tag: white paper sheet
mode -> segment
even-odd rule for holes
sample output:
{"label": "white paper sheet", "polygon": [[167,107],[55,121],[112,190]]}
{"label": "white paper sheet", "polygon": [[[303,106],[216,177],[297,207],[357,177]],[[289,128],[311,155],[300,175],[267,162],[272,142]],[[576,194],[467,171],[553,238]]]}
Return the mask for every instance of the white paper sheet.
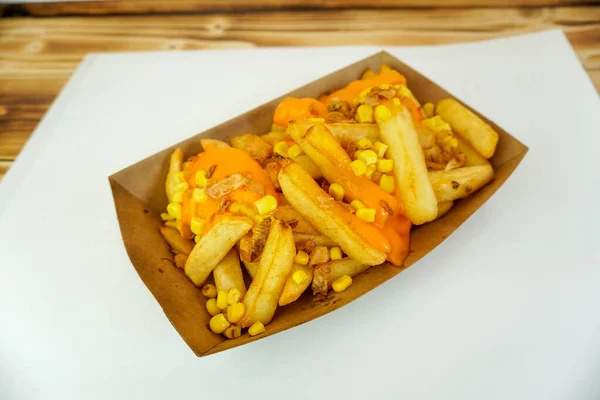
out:
{"label": "white paper sheet", "polygon": [[[419,48],[362,47],[171,52],[88,56],[67,85],[0,186],[0,399],[112,399],[202,397],[302,399],[314,398],[519,399],[596,399],[600,397],[600,218],[597,203],[600,193],[600,169],[595,161],[600,143],[600,100],[562,32],[550,32],[481,43]],[[401,58],[504,127],[531,148],[524,161],[498,193],[444,243],[414,267],[337,312],[256,343],[200,359],[183,343],[133,269],[122,245],[107,176],[167,146],[381,49]]]}

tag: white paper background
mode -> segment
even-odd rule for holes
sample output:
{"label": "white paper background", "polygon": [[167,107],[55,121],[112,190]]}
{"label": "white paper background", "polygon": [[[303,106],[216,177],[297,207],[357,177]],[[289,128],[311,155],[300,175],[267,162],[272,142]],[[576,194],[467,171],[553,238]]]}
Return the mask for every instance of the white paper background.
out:
{"label": "white paper background", "polygon": [[378,51],[381,47],[176,52],[88,56],[51,108],[0,187],[0,399],[109,399],[217,398],[305,399],[312,398],[513,399],[596,399],[600,397],[600,217],[598,209],[600,174],[596,157],[600,143],[600,100],[562,32],[552,32],[483,43],[430,48],[385,48],[490,117],[530,147],[530,152],[508,182],[458,231],[414,267],[337,312],[256,343],[200,359],[195,357],[167,320],[129,262],[120,237],[107,176],[163,148],[321,76]]}

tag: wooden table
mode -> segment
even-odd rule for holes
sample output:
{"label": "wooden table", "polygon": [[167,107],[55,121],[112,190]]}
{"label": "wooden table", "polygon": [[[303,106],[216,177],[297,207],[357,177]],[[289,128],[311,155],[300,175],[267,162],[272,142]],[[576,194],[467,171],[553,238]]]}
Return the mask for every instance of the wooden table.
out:
{"label": "wooden table", "polygon": [[315,46],[361,44],[390,45],[424,45],[476,41],[556,28],[564,30],[595,86],[600,90],[600,1],[564,0],[349,0],[220,0],[139,0],[123,2],[96,2],[13,5],[0,6],[0,103],[0,179],[8,169],[56,96],[87,52],[107,52],[220,48],[244,48],[262,46]]}

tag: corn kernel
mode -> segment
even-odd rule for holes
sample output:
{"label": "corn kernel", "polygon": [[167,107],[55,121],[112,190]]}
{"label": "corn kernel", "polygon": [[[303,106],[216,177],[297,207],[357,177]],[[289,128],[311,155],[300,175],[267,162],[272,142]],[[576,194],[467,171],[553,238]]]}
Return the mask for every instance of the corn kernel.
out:
{"label": "corn kernel", "polygon": [[228,305],[227,298],[227,291],[221,290],[219,290],[217,296],[217,307],[222,310],[226,309]]}
{"label": "corn kernel", "polygon": [[366,165],[363,161],[359,160],[356,160],[352,162],[351,161],[350,166],[353,172],[356,176],[361,176],[365,174],[366,172]]}
{"label": "corn kernel", "polygon": [[329,186],[329,194],[335,199],[339,201],[343,200],[345,192],[343,187],[339,184],[338,183],[334,183]]}
{"label": "corn kernel", "polygon": [[308,118],[307,121],[313,123],[325,123],[325,119],[323,118],[319,118],[311,117],[313,118]]}
{"label": "corn kernel", "polygon": [[392,171],[393,167],[393,160],[391,159],[379,159],[377,162],[377,169],[379,172],[386,173]]}
{"label": "corn kernel", "polygon": [[353,158],[354,160],[358,159],[362,151],[360,150],[356,150],[353,154]]}
{"label": "corn kernel", "polygon": [[342,251],[340,247],[337,246],[335,247],[330,248],[330,259],[333,260],[337,260],[342,259]]}
{"label": "corn kernel", "polygon": [[237,302],[227,307],[227,320],[232,323],[236,323],[240,321],[242,318],[245,312],[245,307],[244,303],[241,303]]}
{"label": "corn kernel", "polygon": [[242,296],[241,292],[236,288],[232,288],[228,291],[227,300],[228,304],[231,305],[239,302]]}
{"label": "corn kernel", "polygon": [[241,336],[241,327],[239,326],[233,326],[233,325],[229,327],[223,332],[223,335],[229,339],[232,339],[237,338]]}
{"label": "corn kernel", "polygon": [[174,188],[175,192],[184,192],[189,189],[189,186],[187,182],[183,182],[176,184]]}
{"label": "corn kernel", "polygon": [[402,98],[404,98],[411,97],[412,95],[411,91],[404,85],[400,85],[400,87],[398,91],[398,95]]}
{"label": "corn kernel", "polygon": [[201,235],[204,229],[206,222],[206,221],[198,217],[193,217],[190,222],[190,228],[192,232],[196,235]]}
{"label": "corn kernel", "polygon": [[228,208],[229,212],[236,214],[240,214],[241,212],[242,204],[237,202],[233,202]]}
{"label": "corn kernel", "polygon": [[249,217],[255,217],[257,213],[256,209],[254,206],[246,204],[242,204],[240,208],[240,212],[245,215]]}
{"label": "corn kernel", "polygon": [[274,211],[277,207],[277,202],[275,198],[271,195],[266,195],[259,199],[254,202],[259,214],[263,215],[268,214]]}
{"label": "corn kernel", "polygon": [[200,170],[196,173],[195,178],[195,182],[197,187],[201,188],[205,188],[208,184],[208,178],[206,178],[206,171],[202,170]]}
{"label": "corn kernel", "polygon": [[204,189],[199,188],[195,188],[192,195],[193,201],[198,202],[196,203],[201,203],[207,200],[208,198]]}
{"label": "corn kernel", "polygon": [[395,182],[394,177],[390,175],[386,174],[382,175],[379,182],[379,187],[380,185],[381,189],[389,193],[393,192],[395,188]]}
{"label": "corn kernel", "polygon": [[293,144],[289,149],[287,153],[288,157],[293,159],[303,154],[304,154],[301,148],[296,144]]}
{"label": "corn kernel", "polygon": [[202,293],[205,297],[210,298],[216,298],[217,296],[217,290],[215,285],[213,284],[205,284],[202,288]]}
{"label": "corn kernel", "polygon": [[378,141],[374,143],[373,148],[373,149],[377,154],[379,158],[383,158],[389,146],[381,142]]}
{"label": "corn kernel", "polygon": [[379,89],[384,90],[388,90],[392,87],[391,86],[390,84],[386,84],[384,83],[379,85]]}
{"label": "corn kernel", "polygon": [[202,236],[201,238],[201,235],[196,235],[194,238],[194,242],[197,243],[201,240]]}
{"label": "corn kernel", "polygon": [[426,118],[430,118],[434,116],[434,104],[430,102],[429,102],[425,104],[424,104],[422,109],[425,114]]}
{"label": "corn kernel", "polygon": [[217,314],[221,313],[221,311],[217,306],[216,302],[216,298],[209,298],[207,302],[206,303],[206,308],[210,315],[213,316],[217,315]]}
{"label": "corn kernel", "polygon": [[182,171],[180,171],[175,174],[175,179],[176,183],[181,183],[185,181],[184,172]]}
{"label": "corn kernel", "polygon": [[358,122],[363,123],[372,123],[373,121],[373,110],[372,106],[365,104],[358,106],[358,108],[356,114],[356,118]]}
{"label": "corn kernel", "polygon": [[309,278],[308,274],[302,270],[298,270],[297,272],[296,270],[292,276],[293,281],[297,284],[299,285],[303,283]]}
{"label": "corn kernel", "polygon": [[367,169],[365,175],[370,179],[371,179],[373,174],[377,169],[377,168],[376,164],[371,165],[367,166]]}
{"label": "corn kernel", "polygon": [[211,318],[209,324],[211,331],[218,334],[222,333],[231,325],[229,321],[225,318],[224,314],[221,313],[216,315]]}
{"label": "corn kernel", "polygon": [[372,165],[377,163],[377,159],[378,159],[377,155],[374,151],[370,150],[363,150],[359,156],[359,160],[363,161],[366,165]]}
{"label": "corn kernel", "polygon": [[175,219],[170,214],[166,213],[161,213],[160,216],[163,221],[169,221]]}
{"label": "corn kernel", "polygon": [[390,109],[383,105],[379,105],[375,110],[375,114],[376,118],[385,121],[389,120],[392,116]]}
{"label": "corn kernel", "polygon": [[171,221],[166,221],[165,224],[168,227],[175,228],[173,229],[178,229],[177,222],[176,220],[169,220]]}
{"label": "corn kernel", "polygon": [[182,215],[182,208],[181,204],[172,202],[168,204],[167,209],[168,214],[172,216],[173,218],[177,219],[181,219]]}
{"label": "corn kernel", "polygon": [[296,264],[303,265],[307,265],[309,260],[309,256],[306,252],[302,251],[298,251],[295,257],[294,261]]}
{"label": "corn kernel", "polygon": [[279,141],[274,147],[274,153],[275,153],[283,157],[288,157],[288,155],[289,147],[287,143],[283,141]]}
{"label": "corn kernel", "polygon": [[252,324],[248,330],[249,335],[251,336],[255,336],[259,334],[264,333],[266,330],[262,322],[258,321],[253,324]]}
{"label": "corn kernel", "polygon": [[395,98],[394,97],[392,101],[394,105],[399,106],[400,106],[401,103],[400,100],[401,99]]}
{"label": "corn kernel", "polygon": [[375,220],[375,216],[376,210],[372,208],[363,208],[356,210],[356,216],[365,221],[366,222],[374,222]]}
{"label": "corn kernel", "polygon": [[349,275],[345,275],[337,279],[332,283],[332,287],[335,292],[341,292],[347,289],[352,283],[352,279]]}
{"label": "corn kernel", "polygon": [[172,194],[172,201],[176,203],[183,203],[183,192],[176,192]]}
{"label": "corn kernel", "polygon": [[364,208],[366,208],[366,205],[361,201],[357,199],[351,202],[350,205],[354,210],[358,210]]}
{"label": "corn kernel", "polygon": [[358,148],[358,149],[363,150],[371,149],[372,145],[372,141],[367,138],[363,138],[359,140],[358,141],[356,144]]}
{"label": "corn kernel", "polygon": [[378,182],[380,179],[382,175],[382,173],[378,171],[374,171],[370,178],[373,182]]}

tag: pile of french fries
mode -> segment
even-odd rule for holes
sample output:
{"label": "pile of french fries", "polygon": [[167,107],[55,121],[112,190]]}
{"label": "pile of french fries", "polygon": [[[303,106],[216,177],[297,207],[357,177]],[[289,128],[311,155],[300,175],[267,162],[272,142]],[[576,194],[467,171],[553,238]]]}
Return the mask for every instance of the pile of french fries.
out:
{"label": "pile of french fries", "polygon": [[230,144],[212,139],[201,139],[204,152],[185,159],[180,148],[172,154],[165,186],[168,202],[160,231],[174,254],[174,262],[206,296],[210,330],[231,339],[239,337],[245,327],[252,336],[265,332],[265,327],[274,317],[277,309],[296,301],[310,287],[316,299],[326,296],[331,289],[339,293],[352,285],[352,279],[369,268],[388,262],[400,266],[408,255],[410,228],[440,218],[451,209],[455,201],[470,195],[493,179],[494,171],[488,159],[494,155],[499,135],[486,123],[453,98],[421,105],[408,88],[404,76],[383,64],[379,73],[369,70],[345,88],[316,99],[285,99],[276,110],[271,131],[263,134],[244,133],[233,138]]}

